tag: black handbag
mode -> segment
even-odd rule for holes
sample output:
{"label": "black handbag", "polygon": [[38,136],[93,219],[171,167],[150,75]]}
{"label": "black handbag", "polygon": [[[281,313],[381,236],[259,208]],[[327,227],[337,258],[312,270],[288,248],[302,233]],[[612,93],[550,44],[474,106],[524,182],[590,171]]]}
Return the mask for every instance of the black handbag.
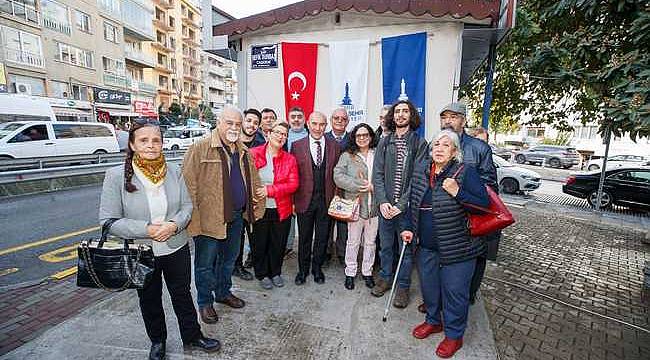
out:
{"label": "black handbag", "polygon": [[77,273],[77,286],[81,287],[98,288],[113,292],[122,291],[129,288],[141,289],[146,287],[151,280],[154,270],[154,256],[152,248],[147,245],[129,246],[129,240],[123,239],[123,247],[104,247],[110,228],[117,219],[109,219],[104,223],[100,240],[92,238],[81,241],[77,249],[78,256]]}

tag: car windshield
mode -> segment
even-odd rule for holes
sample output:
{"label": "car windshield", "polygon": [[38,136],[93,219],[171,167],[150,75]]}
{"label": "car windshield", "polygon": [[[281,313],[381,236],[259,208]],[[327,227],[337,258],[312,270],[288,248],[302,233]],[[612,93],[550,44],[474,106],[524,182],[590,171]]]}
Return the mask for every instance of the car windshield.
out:
{"label": "car windshield", "polygon": [[493,156],[493,162],[499,167],[511,167],[515,165],[513,165],[504,159],[498,156]]}
{"label": "car windshield", "polygon": [[15,130],[23,126],[24,124],[25,123],[20,123],[12,122],[10,123],[6,123],[0,124],[0,139],[1,139],[7,136]]}
{"label": "car windshield", "polygon": [[166,130],[163,136],[165,138],[179,138],[182,132],[182,130]]}

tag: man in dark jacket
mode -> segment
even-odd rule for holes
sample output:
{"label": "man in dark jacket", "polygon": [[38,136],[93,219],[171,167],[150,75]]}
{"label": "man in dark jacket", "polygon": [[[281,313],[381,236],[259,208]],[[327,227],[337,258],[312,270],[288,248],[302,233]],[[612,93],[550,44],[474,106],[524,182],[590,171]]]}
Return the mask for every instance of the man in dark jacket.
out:
{"label": "man in dark jacket", "polygon": [[[402,100],[394,104],[388,112],[385,119],[385,124],[390,134],[380,140],[375,152],[372,180],[375,198],[380,210],[379,221],[380,252],[381,266],[378,279],[371,293],[373,296],[380,297],[390,289],[393,272],[393,259],[400,254],[394,251],[394,245],[398,241],[400,251],[404,245],[399,239],[398,234],[401,214],[405,213],[408,205],[411,175],[415,164],[421,162],[426,156],[428,147],[426,141],[420,138],[415,131],[420,126],[420,118],[418,112],[411,102]],[[398,308],[404,308],[408,305],[411,280],[413,249],[413,245],[407,245],[401,267],[397,275],[398,285],[393,305]]]}
{"label": "man in dark jacket", "polygon": [[[440,111],[441,129],[449,129],[459,134],[460,138],[463,155],[463,162],[476,168],[484,184],[490,186],[494,191],[498,193],[498,185],[497,174],[492,157],[492,151],[489,145],[485,142],[466,134],[464,130],[466,123],[466,106],[461,103],[456,102],[448,104]],[[487,252],[478,257],[476,266],[470,289],[470,301],[473,305],[485,271],[487,259],[496,260],[496,255],[501,232],[498,232],[484,237],[488,245]]]}

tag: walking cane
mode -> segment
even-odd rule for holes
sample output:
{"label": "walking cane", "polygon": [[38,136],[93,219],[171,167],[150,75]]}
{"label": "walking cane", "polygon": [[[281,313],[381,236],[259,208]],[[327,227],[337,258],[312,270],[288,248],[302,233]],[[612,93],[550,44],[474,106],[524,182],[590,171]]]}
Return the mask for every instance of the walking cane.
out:
{"label": "walking cane", "polygon": [[394,296],[394,292],[398,276],[401,266],[404,254],[408,243],[404,242],[400,255],[400,256],[397,267],[394,277],[389,297],[385,307],[384,314],[382,320],[384,322],[386,322],[391,302],[392,302]]}

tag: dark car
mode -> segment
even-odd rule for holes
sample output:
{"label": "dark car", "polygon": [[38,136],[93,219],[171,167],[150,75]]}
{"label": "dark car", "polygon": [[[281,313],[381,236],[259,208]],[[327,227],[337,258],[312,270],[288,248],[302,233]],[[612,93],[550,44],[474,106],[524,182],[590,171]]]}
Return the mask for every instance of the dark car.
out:
{"label": "dark car", "polygon": [[[650,210],[650,168],[618,168],[606,172],[601,201],[601,207],[605,208],[609,207],[613,204],[626,206],[632,208]],[[592,172],[583,174],[576,174],[569,176],[565,184],[562,189],[564,193],[581,198],[587,199],[590,205],[595,207],[600,176],[600,172]]]}
{"label": "dark car", "polygon": [[510,161],[510,160],[512,156],[512,151],[509,150],[504,148],[498,147],[492,144],[490,144],[491,150],[492,148],[493,155],[496,155],[506,160]]}
{"label": "dark car", "polygon": [[567,169],[580,163],[580,155],[575,148],[567,146],[545,145],[538,145],[526,150],[519,151],[515,155],[515,161],[520,164],[528,163],[533,164],[541,164],[545,163],[552,167],[558,168],[562,167]]}

